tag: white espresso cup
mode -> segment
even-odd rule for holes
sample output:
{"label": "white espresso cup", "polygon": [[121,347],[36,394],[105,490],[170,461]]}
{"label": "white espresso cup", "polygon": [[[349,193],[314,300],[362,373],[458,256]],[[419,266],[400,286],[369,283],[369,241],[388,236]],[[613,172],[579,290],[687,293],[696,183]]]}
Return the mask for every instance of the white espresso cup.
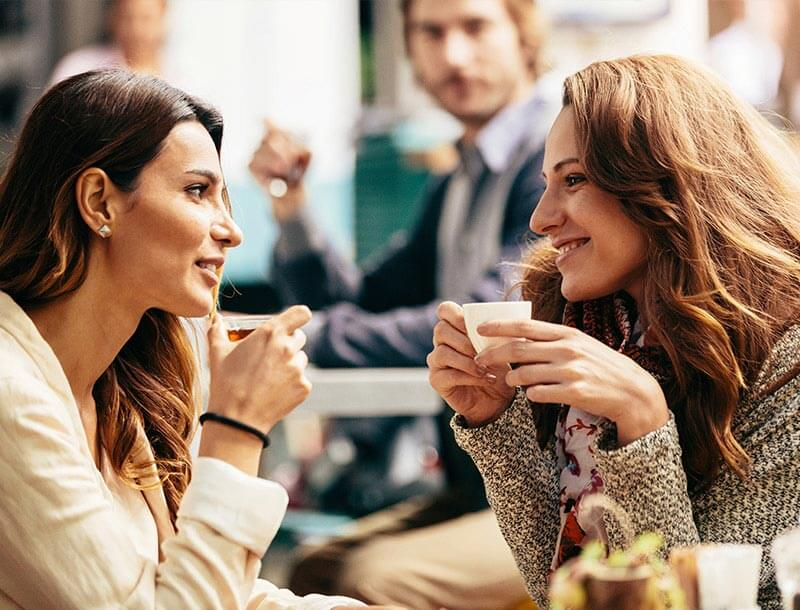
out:
{"label": "white espresso cup", "polygon": [[478,353],[489,347],[495,346],[515,339],[511,337],[485,337],[477,333],[477,327],[484,322],[502,320],[531,320],[532,306],[531,301],[506,301],[504,302],[488,302],[468,303],[462,305],[466,329],[473,346]]}

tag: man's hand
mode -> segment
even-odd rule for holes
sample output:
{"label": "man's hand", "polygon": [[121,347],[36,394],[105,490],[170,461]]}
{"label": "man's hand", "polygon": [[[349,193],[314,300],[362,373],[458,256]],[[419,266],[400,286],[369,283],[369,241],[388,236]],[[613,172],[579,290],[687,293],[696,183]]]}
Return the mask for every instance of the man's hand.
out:
{"label": "man's hand", "polygon": [[268,120],[265,123],[265,133],[249,164],[249,169],[256,180],[270,198],[272,203],[272,211],[276,221],[287,220],[295,216],[305,202],[304,176],[311,160],[311,151],[284,130]]}

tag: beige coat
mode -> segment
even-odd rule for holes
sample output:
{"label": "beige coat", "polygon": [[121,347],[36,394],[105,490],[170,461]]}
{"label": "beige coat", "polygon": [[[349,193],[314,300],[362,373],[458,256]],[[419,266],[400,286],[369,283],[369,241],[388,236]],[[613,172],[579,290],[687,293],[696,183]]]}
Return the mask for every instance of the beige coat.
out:
{"label": "beige coat", "polygon": [[248,476],[225,462],[209,458],[197,458],[192,479],[179,509],[176,534],[169,520],[165,499],[160,489],[142,492],[126,487],[103,461],[101,471],[95,466],[70,388],[59,362],[28,316],[8,296],[0,291],[0,608],[83,610],[107,608],[164,609],[328,609],[353,600],[316,596],[298,597],[257,578],[261,558],[278,529],[287,505],[287,492],[276,483]]}

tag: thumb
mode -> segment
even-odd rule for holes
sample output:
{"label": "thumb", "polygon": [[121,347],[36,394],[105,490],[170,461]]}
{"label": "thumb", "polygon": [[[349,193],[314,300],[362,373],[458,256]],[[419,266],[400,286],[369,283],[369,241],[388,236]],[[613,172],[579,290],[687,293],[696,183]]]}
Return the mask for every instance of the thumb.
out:
{"label": "thumb", "polygon": [[312,154],[310,150],[306,149],[300,153],[298,160],[298,164],[304,172],[307,169],[311,162]]}
{"label": "thumb", "polygon": [[224,321],[223,316],[217,313],[212,320],[207,333],[209,350],[209,358],[210,362],[216,362],[216,360],[227,353],[230,349],[230,342],[227,335],[227,327]]}

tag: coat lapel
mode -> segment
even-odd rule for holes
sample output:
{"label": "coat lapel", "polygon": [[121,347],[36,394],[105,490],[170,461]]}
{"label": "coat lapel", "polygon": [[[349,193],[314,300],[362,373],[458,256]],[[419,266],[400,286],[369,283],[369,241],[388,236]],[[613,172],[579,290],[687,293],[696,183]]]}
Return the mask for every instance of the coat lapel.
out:
{"label": "coat lapel", "polygon": [[162,485],[158,473],[152,449],[143,429],[139,428],[139,450],[132,456],[134,463],[143,464],[149,464],[147,475],[138,479],[137,482],[143,487],[142,493],[156,524],[159,546],[159,561],[163,561],[162,545],[167,540],[175,535],[175,530],[170,519],[168,507]]}

